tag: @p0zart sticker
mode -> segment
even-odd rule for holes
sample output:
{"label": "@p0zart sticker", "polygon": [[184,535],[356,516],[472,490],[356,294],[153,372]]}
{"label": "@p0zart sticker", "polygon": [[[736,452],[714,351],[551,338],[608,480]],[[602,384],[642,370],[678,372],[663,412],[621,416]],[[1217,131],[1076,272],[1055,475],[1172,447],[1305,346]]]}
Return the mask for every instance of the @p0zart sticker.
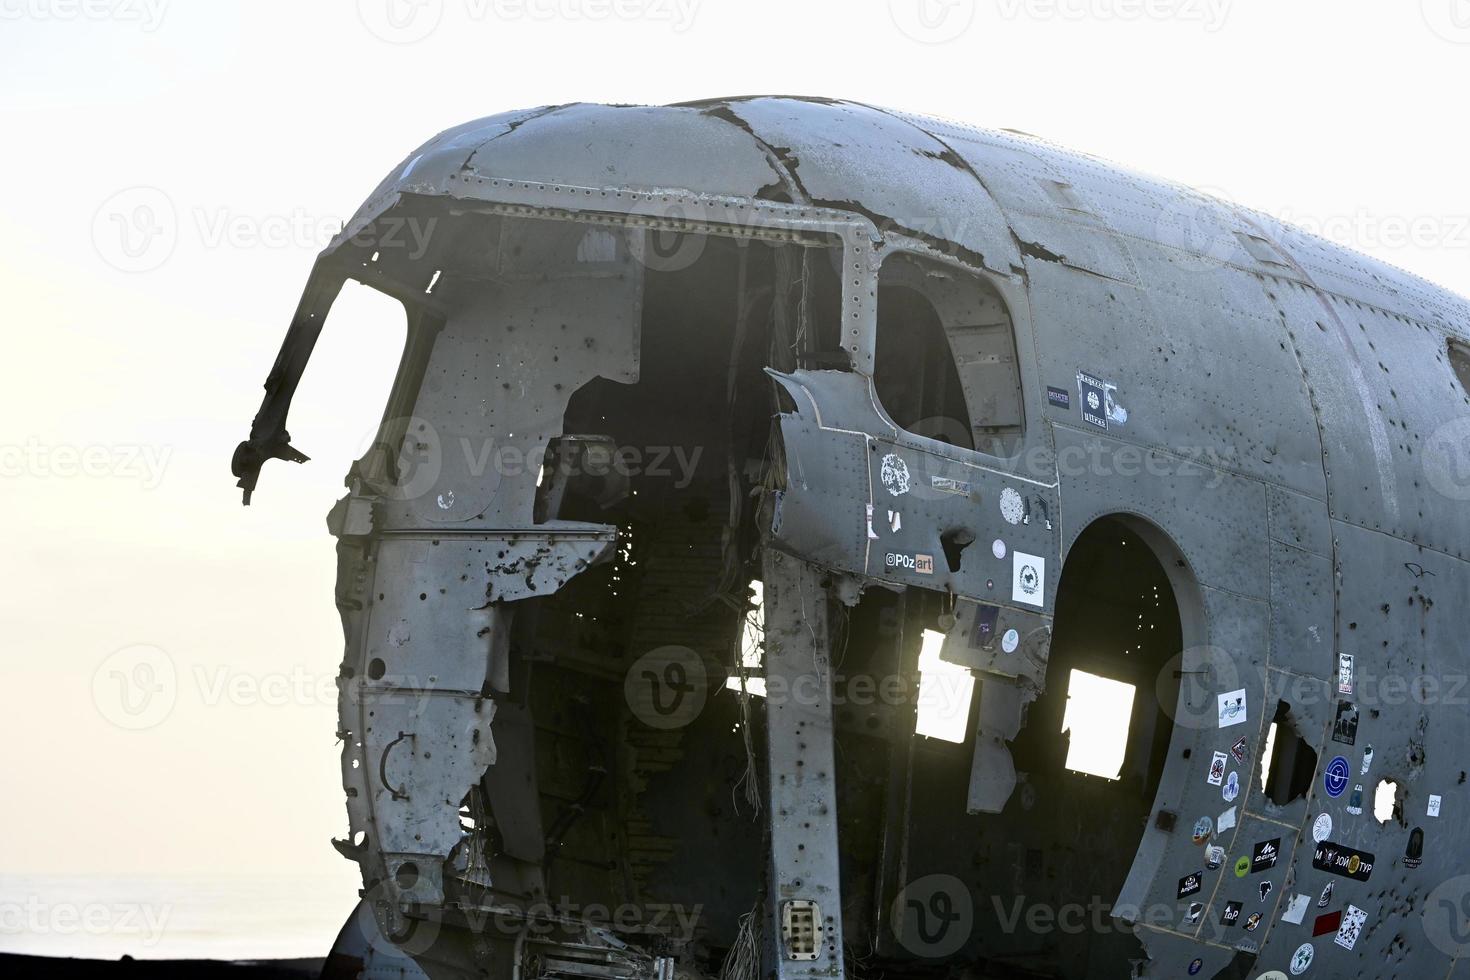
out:
{"label": "@p0zart sticker", "polygon": [[1219,727],[1224,728],[1239,724],[1245,723],[1247,719],[1246,693],[1245,688],[1230,692],[1217,695],[1217,703]]}
{"label": "@p0zart sticker", "polygon": [[934,560],[932,555],[920,554],[909,555],[889,552],[885,556],[885,566],[889,569],[902,569],[920,574],[929,575],[934,574]]}
{"label": "@p0zart sticker", "polygon": [[1040,607],[1044,605],[1045,577],[1045,558],[1013,551],[1013,601]]}

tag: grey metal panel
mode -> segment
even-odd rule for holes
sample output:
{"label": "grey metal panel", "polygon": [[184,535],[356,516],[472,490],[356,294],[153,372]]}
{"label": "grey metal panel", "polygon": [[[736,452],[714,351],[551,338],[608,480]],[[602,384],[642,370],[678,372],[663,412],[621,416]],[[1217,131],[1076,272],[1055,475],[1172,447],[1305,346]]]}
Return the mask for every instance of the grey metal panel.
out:
{"label": "grey metal panel", "polygon": [[1371,308],[1283,283],[1269,293],[1286,322],[1319,415],[1329,484],[1332,517],[1393,534],[1462,557],[1470,555],[1470,507],[1438,490],[1425,467],[1435,432],[1464,415],[1464,400],[1444,352],[1445,335],[1427,326],[1386,316]]}
{"label": "grey metal panel", "polygon": [[508,132],[527,119],[548,111],[551,107],[537,107],[492,115],[457,126],[436,135],[407,156],[378,186],[334,239],[328,250],[351,238],[394,197],[402,193],[433,194],[449,194],[449,177],[461,171],[475,150],[483,144]]}
{"label": "grey metal panel", "polygon": [[[1082,371],[1117,385],[1116,398],[1128,412],[1126,422],[1110,422],[1108,436],[1201,462],[1216,468],[1277,483],[1317,496],[1324,491],[1319,437],[1299,370],[1282,345],[1285,339],[1280,326],[1221,302],[1210,303],[1182,292],[1142,291],[1079,274],[1053,263],[1032,263],[1031,272],[1038,362],[1042,383],[1069,391],[1075,404],[1064,412],[1051,408],[1050,416],[1083,426],[1077,376]],[[1181,462],[1166,468],[1201,472]]]}
{"label": "grey metal panel", "polygon": [[1333,550],[1330,522],[1325,501],[1275,486],[1267,487],[1268,513],[1271,539],[1320,556],[1332,556]]}
{"label": "grey metal panel", "polygon": [[852,103],[815,103],[786,99],[760,98],[732,102],[728,108],[767,143],[779,148],[785,165],[813,201],[839,207],[850,207],[875,216],[878,223],[956,245],[983,258],[985,266],[1004,273],[1021,264],[1020,254],[1010,237],[1004,216],[967,168],[944,144],[895,115]]}
{"label": "grey metal panel", "polygon": [[1309,676],[1327,678],[1337,669],[1334,644],[1334,590],[1332,560],[1272,540],[1270,544],[1271,666]]}
{"label": "grey metal panel", "polygon": [[782,175],[774,169],[755,140],[732,124],[692,108],[574,104],[534,118],[476,151],[468,162],[468,169],[478,175],[536,182],[547,181],[591,187],[688,190],[693,192],[754,197],[761,188],[779,181]]}
{"label": "grey metal panel", "polygon": [[[1059,458],[1063,462],[1061,495],[1066,549],[1095,518],[1119,513],[1140,515],[1158,526],[1178,545],[1200,582],[1263,600],[1268,597],[1268,559],[1265,526],[1265,492],[1261,484],[1196,465],[1171,475],[1150,478],[1118,474],[1118,453],[1126,446],[1118,440],[1060,426],[1054,429]],[[1096,458],[1107,460],[1105,464],[1091,463]],[[1084,461],[1078,466],[1067,461],[1074,459]]]}

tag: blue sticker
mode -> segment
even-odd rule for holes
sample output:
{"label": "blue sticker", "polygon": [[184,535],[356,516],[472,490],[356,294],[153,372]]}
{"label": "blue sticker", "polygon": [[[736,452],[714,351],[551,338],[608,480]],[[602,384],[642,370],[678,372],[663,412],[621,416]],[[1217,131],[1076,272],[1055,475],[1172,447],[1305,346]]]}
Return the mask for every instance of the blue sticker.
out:
{"label": "blue sticker", "polygon": [[1188,973],[1192,976],[1197,975],[1201,970],[1203,966],[1203,962],[1201,958],[1196,958],[1188,965]]}
{"label": "blue sticker", "polygon": [[1346,790],[1351,778],[1351,770],[1348,762],[1342,755],[1333,758],[1327,767],[1324,776],[1324,782],[1326,791],[1331,798],[1339,798]]}

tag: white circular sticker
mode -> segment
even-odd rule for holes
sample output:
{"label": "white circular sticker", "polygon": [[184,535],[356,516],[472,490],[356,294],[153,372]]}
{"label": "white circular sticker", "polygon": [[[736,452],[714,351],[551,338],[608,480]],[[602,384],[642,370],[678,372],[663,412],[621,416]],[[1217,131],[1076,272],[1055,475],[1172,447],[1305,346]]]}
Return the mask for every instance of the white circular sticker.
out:
{"label": "white circular sticker", "polygon": [[1012,653],[1018,648],[1019,642],[1019,632],[1015,629],[1008,629],[1002,638],[1002,648],[1005,653]]}
{"label": "white circular sticker", "polygon": [[1315,955],[1314,947],[1309,943],[1302,943],[1293,954],[1290,964],[1290,972],[1294,976],[1303,974],[1310,967]]}
{"label": "white circular sticker", "polygon": [[1007,487],[1002,490],[999,501],[1002,516],[1010,525],[1019,525],[1023,518],[1025,513],[1025,505],[1021,496],[1014,489]]}
{"label": "white circular sticker", "polygon": [[1315,842],[1320,843],[1326,840],[1331,836],[1333,825],[1330,815],[1326,813],[1322,813],[1317,818],[1313,825],[1313,838]]}
{"label": "white circular sticker", "polygon": [[992,552],[995,558],[1000,559],[1005,559],[1007,552],[1007,547],[1004,541],[1000,539],[995,539],[992,545]]}

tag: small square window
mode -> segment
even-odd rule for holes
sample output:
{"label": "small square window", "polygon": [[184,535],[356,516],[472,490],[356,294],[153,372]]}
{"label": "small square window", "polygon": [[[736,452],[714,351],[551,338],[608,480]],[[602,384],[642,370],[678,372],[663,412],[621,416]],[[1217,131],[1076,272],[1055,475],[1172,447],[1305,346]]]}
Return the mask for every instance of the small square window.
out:
{"label": "small square window", "polygon": [[1066,764],[1067,769],[1112,780],[1118,779],[1125,759],[1133,705],[1136,689],[1134,685],[1109,679],[1074,669],[1070,674],[1067,701],[1061,731],[1070,733],[1070,742]]}

